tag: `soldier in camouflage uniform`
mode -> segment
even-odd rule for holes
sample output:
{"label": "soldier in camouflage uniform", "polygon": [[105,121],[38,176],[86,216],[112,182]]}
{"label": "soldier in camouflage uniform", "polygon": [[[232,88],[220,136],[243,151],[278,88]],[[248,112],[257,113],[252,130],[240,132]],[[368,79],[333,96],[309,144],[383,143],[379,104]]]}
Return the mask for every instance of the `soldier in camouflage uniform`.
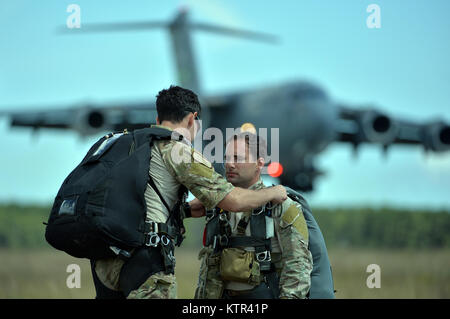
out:
{"label": "soldier in camouflage uniform", "polygon": [[[169,213],[168,206],[171,210],[179,198],[178,191],[183,184],[196,198],[180,211],[181,218],[205,216],[205,207],[209,209],[216,206],[232,211],[259,207],[269,201],[282,202],[287,198],[286,191],[283,187],[273,187],[267,190],[251,191],[234,186],[214,171],[212,165],[197,151],[191,146],[191,141],[197,133],[199,126],[197,120],[202,110],[196,95],[192,91],[176,86],[172,86],[167,90],[162,90],[157,97],[156,105],[158,116],[156,120],[158,127],[172,131],[172,140],[164,140],[156,141],[152,147],[149,173],[154,185],[148,184],[144,194],[147,210],[147,222],[166,223]],[[144,247],[135,249],[132,253],[132,258],[125,259],[117,257],[99,260],[91,260],[91,266],[97,294],[97,298],[176,298],[176,281],[173,271],[168,271],[164,267],[162,252],[162,242],[156,247]],[[174,263],[173,253],[171,257]]]}
{"label": "soldier in camouflage uniform", "polygon": [[[230,262],[224,263],[221,259],[225,250],[217,251],[210,245],[203,248],[200,252],[201,265],[195,297],[200,298],[248,299],[275,298],[289,299],[294,298],[305,298],[309,290],[311,281],[310,277],[313,266],[312,256],[308,248],[308,229],[300,204],[289,198],[281,204],[274,207],[271,212],[273,220],[274,236],[270,238],[271,246],[271,267],[273,275],[278,280],[270,281],[256,268],[254,260],[249,272],[250,276],[247,281],[248,274],[237,281],[223,279],[227,264],[239,269],[236,263]],[[230,139],[226,148],[226,177],[233,185],[254,190],[262,189],[266,187],[260,178],[261,170],[264,166],[264,158],[266,147],[264,140],[249,132],[243,132]],[[252,213],[252,210],[226,215],[231,229],[231,236],[251,236],[249,218]],[[255,247],[240,247],[247,251],[255,253]],[[269,287],[273,285],[278,287]]]}

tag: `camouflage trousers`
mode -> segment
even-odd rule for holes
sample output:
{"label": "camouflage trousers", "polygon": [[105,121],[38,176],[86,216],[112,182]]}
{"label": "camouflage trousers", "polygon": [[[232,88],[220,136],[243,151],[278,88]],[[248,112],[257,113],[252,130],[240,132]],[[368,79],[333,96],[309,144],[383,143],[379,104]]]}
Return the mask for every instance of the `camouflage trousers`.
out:
{"label": "camouflage trousers", "polygon": [[202,261],[201,264],[199,273],[198,282],[194,298],[197,299],[221,299],[224,288],[224,283],[220,276],[220,256],[214,256],[212,249],[208,247],[204,247],[200,252],[198,258]]}
{"label": "camouflage trousers", "polygon": [[132,299],[173,299],[177,298],[177,288],[175,275],[171,273],[166,273],[161,270],[165,267],[161,263],[161,256],[159,250],[153,248],[148,255],[149,249],[143,249],[135,252],[130,260],[125,261],[116,257],[98,260],[92,263],[93,276],[97,294],[97,298],[116,298],[118,297]]}
{"label": "camouflage trousers", "polygon": [[177,287],[176,282],[175,275],[171,274],[166,274],[163,272],[159,272],[149,277],[138,289],[131,291],[127,298],[128,299],[177,299]]}

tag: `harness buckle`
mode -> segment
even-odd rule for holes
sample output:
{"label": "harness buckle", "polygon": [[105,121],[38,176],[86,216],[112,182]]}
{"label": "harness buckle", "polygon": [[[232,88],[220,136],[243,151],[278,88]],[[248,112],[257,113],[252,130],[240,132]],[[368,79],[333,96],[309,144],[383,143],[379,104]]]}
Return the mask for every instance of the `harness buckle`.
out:
{"label": "harness buckle", "polygon": [[264,212],[265,210],[265,206],[262,206],[259,211],[254,212],[256,211],[254,210],[252,211],[252,215],[256,216]]}
{"label": "harness buckle", "polygon": [[212,218],[212,216],[213,218],[215,214],[215,210],[206,210],[205,214],[206,218],[206,220],[208,220]]}
{"label": "harness buckle", "polygon": [[255,253],[256,258],[258,262],[263,262],[267,261],[267,262],[271,261],[271,255],[270,251],[266,250],[267,251],[258,252],[260,253]]}
{"label": "harness buckle", "polygon": [[165,246],[169,245],[170,241],[170,240],[166,235],[162,235],[160,238],[162,244]]}
{"label": "harness buckle", "polygon": [[147,246],[157,247],[159,243],[161,240],[158,234],[154,232],[150,233],[148,233],[149,237],[148,236],[148,241],[144,244]]}

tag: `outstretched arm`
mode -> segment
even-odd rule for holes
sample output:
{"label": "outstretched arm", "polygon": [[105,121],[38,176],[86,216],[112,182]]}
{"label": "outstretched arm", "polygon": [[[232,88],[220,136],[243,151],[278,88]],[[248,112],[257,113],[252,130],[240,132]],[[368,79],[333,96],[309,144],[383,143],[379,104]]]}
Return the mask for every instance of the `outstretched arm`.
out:
{"label": "outstretched arm", "polygon": [[[215,172],[210,162],[203,158],[202,154],[191,148],[179,142],[172,141],[168,142],[162,141],[160,145],[160,151],[168,169],[179,183],[183,184],[207,209],[211,209],[217,206],[225,210],[233,212],[243,211],[260,207],[271,200],[275,204],[283,202],[288,196],[284,187],[280,185],[256,191],[235,187],[230,183],[225,180],[223,176]],[[198,214],[203,213],[199,207]],[[194,202],[194,206],[199,203]]]}
{"label": "outstretched arm", "polygon": [[280,185],[272,187],[266,188],[259,190],[252,190],[236,187],[221,200],[217,205],[219,207],[225,210],[232,212],[240,212],[249,210],[257,208],[262,206],[268,202],[272,202],[276,204],[282,203],[287,197],[286,191],[284,187]]}

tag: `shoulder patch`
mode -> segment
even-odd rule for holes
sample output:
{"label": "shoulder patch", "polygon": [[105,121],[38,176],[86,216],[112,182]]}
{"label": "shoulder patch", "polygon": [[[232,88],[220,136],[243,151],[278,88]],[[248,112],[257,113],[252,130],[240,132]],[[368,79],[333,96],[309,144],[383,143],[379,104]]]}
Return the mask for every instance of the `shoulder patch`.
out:
{"label": "shoulder patch", "polygon": [[191,164],[190,169],[190,173],[196,175],[204,177],[208,179],[211,179],[213,174],[213,169],[211,168],[209,168],[202,164],[195,162]]}
{"label": "shoulder patch", "polygon": [[207,178],[207,179],[211,179],[214,171],[211,163],[199,152],[193,148],[192,149],[192,163],[190,167],[190,173]]}
{"label": "shoulder patch", "polygon": [[296,228],[299,233],[305,238],[306,242],[308,241],[308,230],[305,218],[304,218],[302,210],[296,204],[292,204],[281,216],[281,227],[286,227],[290,225],[291,225]]}
{"label": "shoulder patch", "polygon": [[198,163],[202,164],[208,168],[212,168],[212,165],[201,153],[194,149],[192,149],[192,153],[193,163]]}

